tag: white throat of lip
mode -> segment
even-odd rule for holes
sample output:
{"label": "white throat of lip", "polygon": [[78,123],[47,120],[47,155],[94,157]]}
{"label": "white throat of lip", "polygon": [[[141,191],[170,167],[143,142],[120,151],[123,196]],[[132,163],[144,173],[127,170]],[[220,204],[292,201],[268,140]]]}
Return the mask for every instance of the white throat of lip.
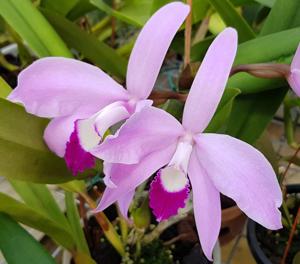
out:
{"label": "white throat of lip", "polygon": [[176,150],[170,162],[167,167],[163,168],[161,171],[161,180],[164,187],[167,191],[172,192],[176,192],[181,190],[185,188],[188,183],[187,170],[189,162],[193,147],[190,141],[180,141],[177,146]]}
{"label": "white throat of lip", "polygon": [[79,120],[77,122],[78,138],[79,136],[80,143],[84,150],[88,151],[90,150],[99,144],[104,136],[105,132],[112,126],[125,119],[129,117],[130,115],[125,106],[123,102],[115,102],[108,105],[90,117],[90,118]]}

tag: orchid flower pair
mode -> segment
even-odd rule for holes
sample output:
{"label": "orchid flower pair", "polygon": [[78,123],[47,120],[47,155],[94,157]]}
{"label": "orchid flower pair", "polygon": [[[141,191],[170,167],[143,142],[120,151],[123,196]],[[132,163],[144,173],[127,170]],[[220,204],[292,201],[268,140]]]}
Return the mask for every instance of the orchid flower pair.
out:
{"label": "orchid flower pair", "polygon": [[[250,145],[227,135],[202,133],[213,116],[222,95],[235,57],[237,46],[237,32],[231,28],[225,29],[214,41],[210,47],[195,78],[186,102],[181,125],[172,115],[151,106],[151,101],[146,99],[151,91],[165,55],[173,37],[189,12],[189,7],[177,1],[165,6],[155,13],[142,30],[130,56],[126,82],[128,90],[124,89],[99,69],[90,65],[70,59],[54,58],[42,59],[34,63],[20,74],[18,86],[9,97],[11,101],[24,103],[27,112],[46,117],[53,117],[45,132],[45,140],[52,151],[64,158],[74,174],[94,165],[94,156],[104,160],[105,183],[107,187],[97,209],[101,211],[117,201],[125,217],[137,186],[158,172],[150,187],[150,205],[158,221],[167,219],[178,212],[178,209],[184,207],[189,194],[190,184],[192,189],[195,218],[201,244],[205,255],[211,260],[212,251],[218,237],[221,221],[220,193],[230,196],[246,214],[257,222],[270,229],[277,229],[281,227],[281,217],[278,209],[282,201],[282,195],[273,169],[264,156]],[[104,132],[114,124],[128,118],[115,135],[110,135],[103,141]]]}
{"label": "orchid flower pair", "polygon": [[189,12],[189,6],[179,2],[174,2],[158,10],[145,25],[138,37],[129,59],[126,80],[127,91],[120,85],[98,68],[86,63],[71,59],[51,57],[38,60],[21,72],[18,78],[18,87],[9,95],[8,99],[14,102],[22,103],[28,112],[42,117],[53,118],[44,132],[44,138],[49,148],[59,156],[64,157],[68,166],[72,171],[74,175],[87,169],[95,166],[95,159],[90,151],[99,144],[108,128],[117,123],[128,118],[133,114],[139,111],[144,107],[152,105],[152,101],[147,99],[153,87],[167,51],[173,38]]}
{"label": "orchid flower pair", "polygon": [[249,144],[227,135],[202,133],[214,114],[223,93],[235,56],[237,47],[237,32],[231,28],[227,28],[215,39],[207,52],[190,90],[185,106],[181,124],[171,115],[158,108],[148,107],[133,115],[120,129],[116,135],[107,137],[104,143],[97,147],[92,153],[105,161],[105,173],[110,183],[103,195],[97,210],[101,211],[117,201],[122,205],[122,212],[126,214],[136,187],[149,178],[153,173],[158,172],[150,187],[150,205],[158,221],[164,220],[177,213],[179,207],[184,207],[189,191],[189,181],[191,184],[193,195],[194,214],[202,248],[206,256],[211,259],[213,248],[218,238],[221,222],[220,193],[232,198],[237,204],[248,216],[269,229],[281,229],[281,215],[278,209],[282,202],[282,194],[272,167],[264,156]]}

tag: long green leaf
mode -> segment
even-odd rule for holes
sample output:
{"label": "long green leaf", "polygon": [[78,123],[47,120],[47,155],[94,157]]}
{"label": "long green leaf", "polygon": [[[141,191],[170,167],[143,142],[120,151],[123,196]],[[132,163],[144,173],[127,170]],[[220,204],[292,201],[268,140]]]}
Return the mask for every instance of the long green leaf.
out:
{"label": "long green leaf", "polygon": [[30,0],[6,0],[4,1],[0,1],[0,14],[18,33],[29,45],[40,57],[47,56],[57,56],[72,57],[71,53],[60,38],[47,21],[42,15],[33,5]]}
{"label": "long green leaf", "polygon": [[210,3],[216,10],[222,18],[226,24],[227,26],[231,26],[237,29],[239,36],[239,41],[242,42],[246,41],[255,37],[255,35],[253,31],[246,21],[237,11],[234,6],[230,1],[231,0],[208,0]]}
{"label": "long green leaf", "polygon": [[127,63],[125,59],[117,54],[114,50],[104,43],[99,41],[96,37],[85,32],[81,30],[74,24],[63,17],[56,13],[52,12],[43,9],[42,11],[49,21],[61,36],[67,44],[69,46],[76,49],[81,52],[84,56],[94,63],[99,66],[104,70],[120,78],[124,78],[126,74]]}
{"label": "long green leaf", "polygon": [[68,220],[71,227],[72,232],[74,235],[78,251],[87,254],[85,255],[90,255],[89,249],[84,235],[83,230],[80,223],[80,218],[75,202],[73,193],[66,191],[65,194],[66,211]]}
{"label": "long green leaf", "polygon": [[224,124],[227,120],[229,116],[232,109],[233,103],[234,100],[237,95],[241,93],[239,89],[230,88],[226,88],[224,93],[216,111],[216,112],[205,131],[206,133],[215,132],[219,131]]}
{"label": "long green leaf", "polygon": [[142,27],[149,17],[150,17],[152,9],[152,0],[133,0],[125,2],[125,3],[121,10],[119,11],[113,9],[107,4],[102,0],[91,0],[90,2],[98,8],[103,11],[112,16],[114,16],[120,20],[133,25],[140,27]]}
{"label": "long green leaf", "polygon": [[64,1],[58,0],[42,0],[40,5],[44,8],[50,10],[57,12],[65,16],[66,14],[67,16],[68,12],[72,10],[80,0],[62,0]]}
{"label": "long green leaf", "polygon": [[4,79],[0,76],[0,98],[6,98],[8,96],[12,89],[11,88]]}
{"label": "long green leaf", "polygon": [[[45,128],[49,121],[46,119],[40,118],[27,113],[22,107],[0,98],[0,157],[0,175],[9,178],[34,182],[41,183],[60,183],[74,180],[74,178],[68,170],[63,159],[58,157],[49,151],[43,140],[43,133]],[[79,178],[88,175],[94,174],[95,170],[90,170],[79,176]]]}
{"label": "long green leaf", "polygon": [[52,194],[49,190],[46,185],[14,180],[10,179],[9,181],[15,190],[20,196],[25,203],[27,205],[38,211],[42,212],[46,215],[51,219],[68,230],[69,224],[61,209],[59,207]]}
{"label": "long green leaf", "polygon": [[300,1],[296,0],[277,0],[272,9],[262,29],[260,34],[262,35],[266,35],[280,31],[295,27],[298,27],[300,24]]}
{"label": "long green leaf", "polygon": [[7,214],[0,213],[0,248],[5,258],[9,264],[42,264],[55,264],[56,262],[46,250],[23,228],[11,218]]}
{"label": "long green leaf", "polygon": [[254,94],[240,95],[235,102],[234,107],[233,107],[228,125],[227,133],[233,136],[241,139],[251,144],[255,143],[255,142],[260,136],[269,122],[270,122],[274,114],[280,105],[287,91],[287,88],[281,88],[277,89],[272,90]]}
{"label": "long green leaf", "polygon": [[[9,215],[15,220],[19,222],[42,232],[48,235],[58,243],[68,249],[72,249],[76,246],[73,238],[70,232],[50,219],[42,213],[38,211],[34,210],[28,206],[16,200],[5,194],[0,193],[0,212],[3,212]],[[2,230],[2,226],[0,229]]]}

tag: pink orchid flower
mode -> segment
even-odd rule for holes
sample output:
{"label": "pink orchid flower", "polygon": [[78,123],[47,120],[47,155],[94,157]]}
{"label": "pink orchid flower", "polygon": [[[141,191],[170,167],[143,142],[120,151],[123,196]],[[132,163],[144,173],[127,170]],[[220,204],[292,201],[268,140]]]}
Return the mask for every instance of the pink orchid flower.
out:
{"label": "pink orchid flower", "polygon": [[8,99],[14,102],[22,103],[28,112],[42,117],[53,118],[45,130],[44,138],[49,148],[59,156],[64,157],[68,166],[75,175],[83,170],[94,166],[95,158],[90,154],[90,150],[99,144],[108,128],[122,120],[129,118],[134,113],[140,111],[143,107],[152,105],[152,101],[147,99],[152,90],[170,43],[189,12],[189,6],[179,2],[174,2],[163,7],[153,15],[143,28],[138,37],[129,60],[126,79],[127,90],[125,89],[97,67],[72,59],[53,57],[37,60],[20,74],[18,80],[18,87],[9,95]]}
{"label": "pink orchid flower", "polygon": [[237,32],[231,28],[226,28],[212,43],[195,78],[184,108],[182,125],[171,115],[160,109],[152,107],[146,108],[136,114],[122,126],[117,135],[109,136],[103,144],[93,150],[93,154],[104,160],[106,177],[109,184],[98,206],[97,211],[103,210],[118,200],[123,214],[127,216],[127,211],[136,187],[150,177],[153,173],[158,172],[150,187],[150,205],[158,221],[164,220],[177,213],[179,208],[184,207],[189,191],[189,181],[192,188],[195,219],[202,248],[207,258],[211,259],[213,248],[218,238],[221,222],[221,214],[220,193],[232,198],[237,204],[248,216],[269,229],[281,229],[281,215],[279,210],[282,200],[281,191],[272,167],[264,156],[257,150],[247,143],[226,135],[207,133],[202,133],[210,121],[222,96],[234,59],[237,47]]}
{"label": "pink orchid flower", "polygon": [[297,95],[298,96],[300,96],[300,45],[299,45],[293,58],[291,65],[290,73],[287,79],[289,84],[293,90]]}

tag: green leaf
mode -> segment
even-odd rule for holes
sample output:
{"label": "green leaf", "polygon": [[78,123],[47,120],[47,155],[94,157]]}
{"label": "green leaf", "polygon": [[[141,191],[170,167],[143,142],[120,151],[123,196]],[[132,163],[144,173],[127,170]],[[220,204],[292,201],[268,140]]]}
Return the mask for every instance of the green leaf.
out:
{"label": "green leaf", "polygon": [[87,254],[85,255],[90,255],[89,249],[84,235],[83,230],[80,223],[80,218],[75,202],[73,193],[65,191],[65,195],[66,211],[68,220],[73,234],[76,242],[77,248],[78,251]]}
{"label": "green leaf", "polygon": [[[41,212],[37,211],[26,205],[12,198],[5,194],[0,193],[0,212],[3,212],[9,215],[15,220],[21,223],[38,230],[48,235],[58,243],[68,249],[73,249],[75,245],[74,239],[69,231],[49,218]],[[3,229],[1,225],[1,230]]]}
{"label": "green leaf", "polygon": [[261,31],[260,35],[265,35],[292,28],[294,27],[298,27],[300,24],[300,1],[290,0],[277,0],[272,9]]}
{"label": "green leaf", "polygon": [[224,124],[227,120],[230,114],[232,107],[234,99],[239,93],[240,95],[240,90],[238,89],[230,88],[226,88],[224,93],[216,111],[216,112],[213,117],[208,126],[205,130],[206,133],[215,132],[217,132]]}
{"label": "green leaf", "polygon": [[60,38],[47,21],[42,15],[33,5],[30,0],[6,0],[4,1],[0,1],[0,14],[18,33],[28,44],[40,57],[47,56],[57,56],[72,57],[71,53]]}
{"label": "green leaf", "polygon": [[255,35],[253,31],[246,21],[237,11],[234,6],[230,1],[231,0],[208,0],[210,3],[215,9],[223,19],[227,26],[231,26],[237,29],[239,36],[239,41],[242,42],[246,41],[255,37]]}
{"label": "green leaf", "polygon": [[58,184],[58,186],[64,190],[68,191],[69,192],[80,193],[84,193],[86,190],[85,183],[84,181],[74,180],[69,182],[61,184]]}
{"label": "green leaf", "polygon": [[41,264],[39,263],[48,264],[55,264],[55,261],[47,251],[43,248],[41,244],[34,239],[28,232],[6,214],[0,213],[0,248],[6,260],[10,264]]}
{"label": "green leaf", "polygon": [[300,251],[298,251],[295,255],[293,259],[293,264],[300,264]]}
{"label": "green leaf", "polygon": [[63,15],[63,16],[67,15],[70,10],[75,7],[75,5],[81,0],[62,0],[64,1],[58,0],[42,0],[40,4],[40,6],[46,9],[57,12]]}
{"label": "green leaf", "polygon": [[7,82],[0,76],[0,98],[6,98],[8,96],[12,89],[11,88]]}
{"label": "green leaf", "polygon": [[276,0],[254,0],[257,2],[268,7],[273,7],[274,3],[275,5]]}
{"label": "green leaf", "polygon": [[227,133],[228,134],[238,138],[251,144],[255,143],[255,142],[260,136],[269,122],[270,122],[274,114],[280,105],[288,89],[283,87],[282,88],[276,89],[271,90],[260,93],[240,95],[236,98],[230,117],[228,124]]}
{"label": "green leaf", "polygon": [[[5,177],[14,179],[40,183],[60,183],[74,180],[74,178],[68,170],[63,159],[58,157],[49,151],[43,140],[43,133],[45,128],[49,121],[45,119],[26,113],[23,107],[0,98],[0,157],[0,175]],[[93,174],[94,176],[95,170],[90,170],[82,174],[77,176],[77,179]]]}
{"label": "green leaf", "polygon": [[42,212],[46,215],[51,219],[60,225],[65,227],[67,229],[69,225],[67,220],[57,203],[52,194],[49,190],[46,185],[14,180],[10,179],[9,181],[15,190],[19,195],[25,203],[27,205],[38,211]]}
{"label": "green leaf", "polygon": [[109,15],[114,16],[120,20],[133,25],[140,27],[142,27],[147,20],[150,16],[151,15],[152,1],[150,0],[130,0],[125,1],[124,5],[120,11],[115,10],[113,9],[107,4],[102,0],[91,0],[90,2],[94,5],[101,10],[105,12]]}
{"label": "green leaf", "polygon": [[85,32],[80,29],[74,24],[63,17],[56,13],[52,12],[43,9],[42,11],[52,25],[57,31],[61,36],[67,44],[69,46],[76,49],[84,55],[88,59],[100,67],[104,70],[120,78],[124,78],[126,74],[127,61],[124,58],[117,54],[117,52],[104,43],[99,41],[96,37]]}
{"label": "green leaf", "polygon": [[274,150],[269,134],[266,130],[258,139],[255,144],[255,147],[262,152],[267,159],[268,159],[272,166],[275,172],[278,172],[278,168],[279,168],[278,164],[279,160],[278,156]]}

